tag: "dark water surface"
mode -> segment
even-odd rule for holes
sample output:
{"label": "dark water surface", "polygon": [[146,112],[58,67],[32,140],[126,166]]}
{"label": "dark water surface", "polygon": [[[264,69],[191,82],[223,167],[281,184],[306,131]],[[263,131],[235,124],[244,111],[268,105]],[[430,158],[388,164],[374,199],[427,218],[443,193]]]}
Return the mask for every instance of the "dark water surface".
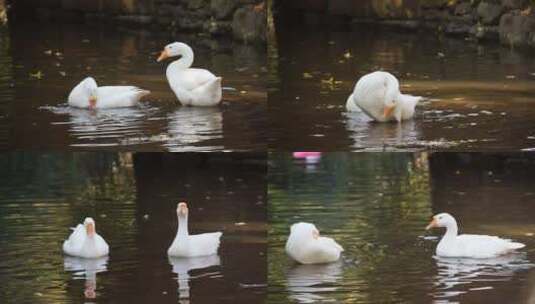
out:
{"label": "dark water surface", "polygon": [[[270,167],[269,200],[268,303],[525,303],[531,303],[535,284],[535,223],[533,216],[535,209],[535,158],[522,155],[498,156],[479,154],[418,154],[400,153],[362,154],[324,153],[319,160],[292,159],[289,154],[274,154]],[[525,243],[527,247],[518,254],[483,260],[438,258],[434,256],[435,248],[443,231],[425,232],[431,215],[440,212],[448,212],[454,215],[460,224],[461,233],[498,235]],[[314,222],[322,234],[335,238],[346,249],[340,262],[323,265],[296,265],[287,258],[284,249],[290,225],[299,221]]]}
{"label": "dark water surface", "polygon": [[[110,26],[12,24],[9,29],[0,28],[0,147],[11,149],[34,148],[41,147],[45,148],[86,150],[103,149],[147,151],[165,151],[264,150],[267,144],[266,123],[266,57],[264,49],[240,44],[225,40],[212,40],[201,36],[178,34],[153,34],[148,31],[129,31]],[[175,41],[184,41],[194,49],[195,55],[194,67],[206,68],[223,78],[223,105],[210,109],[186,108],[180,106],[165,77],[165,70],[170,61],[158,64],[155,59],[166,44]],[[73,109],[66,105],[68,95],[72,88],[87,76],[93,76],[99,85],[134,85],[150,90],[152,94],[146,97],[139,108],[92,111]]]}
{"label": "dark water surface", "polygon": [[[281,22],[277,32],[277,50],[270,52],[271,70],[269,89],[269,117],[274,137],[270,144],[270,149],[332,151],[366,150],[371,151],[444,150],[473,151],[534,149],[535,143],[535,55],[491,44],[478,44],[458,38],[439,37],[434,33],[406,33],[390,29],[357,24],[350,27],[304,26]],[[389,71],[399,78],[402,92],[426,97],[427,101],[418,106],[415,120],[400,124],[392,123],[373,123],[363,114],[348,114],[345,109],[346,101],[359,77],[376,70]]]}
{"label": "dark water surface", "polygon": [[[0,176],[0,302],[37,303],[123,302],[136,303],[226,303],[261,303],[265,297],[266,271],[266,238],[265,155],[235,155],[231,157],[219,154],[204,155],[120,154],[106,153],[44,154],[16,153],[0,155],[2,169]],[[190,208],[189,228],[191,233],[224,231],[219,255],[194,259],[168,259],[166,252],[177,231],[176,205],[179,200],[188,200]],[[63,240],[70,234],[69,228],[82,221],[87,215],[95,218],[97,231],[110,245],[110,258],[94,259],[79,259],[64,256],[61,249]]]}

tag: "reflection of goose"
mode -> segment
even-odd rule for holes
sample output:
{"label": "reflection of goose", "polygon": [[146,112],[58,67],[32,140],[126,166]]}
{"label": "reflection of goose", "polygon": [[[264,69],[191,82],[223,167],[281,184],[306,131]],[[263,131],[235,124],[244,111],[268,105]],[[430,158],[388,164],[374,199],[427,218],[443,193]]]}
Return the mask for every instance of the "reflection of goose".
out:
{"label": "reflection of goose", "polygon": [[[220,108],[201,108],[181,107],[173,113],[169,115],[169,142],[165,145],[172,151],[190,150],[195,150],[197,145],[204,142],[223,137],[223,117]],[[198,148],[204,151],[211,149],[218,150],[222,149],[222,146],[214,146],[211,148],[205,144]]]}
{"label": "reflection of goose", "polygon": [[313,224],[301,222],[292,225],[289,237],[286,244],[286,252],[291,258],[302,264],[312,264],[333,262],[339,259],[340,255],[343,250],[343,248],[331,238],[325,237],[321,237],[317,228]]}
{"label": "reflection of goose", "polygon": [[180,56],[181,58],[173,62],[167,67],[166,74],[169,84],[171,88],[182,105],[197,106],[216,106],[221,100],[222,95],[221,82],[221,77],[217,77],[209,71],[205,69],[191,68],[194,58],[194,54],[192,49],[187,44],[179,42],[174,42],[166,46],[157,60],[159,62],[170,57]]}
{"label": "reflection of goose", "polygon": [[107,270],[107,266],[108,257],[104,257],[93,259],[89,259],[65,256],[64,261],[64,266],[65,270],[69,271],[73,271],[75,277],[85,277],[85,283],[84,294],[86,298],[92,299],[96,298],[96,291],[97,285],[96,278],[96,274]]}
{"label": "reflection of goose", "polygon": [[492,258],[501,255],[510,253],[515,250],[525,247],[524,244],[511,241],[512,240],[504,239],[495,236],[479,235],[474,235],[468,234],[458,235],[458,228],[456,220],[449,213],[441,213],[434,216],[431,222],[426,228],[427,230],[436,227],[446,227],[446,232],[439,243],[436,249],[437,256],[450,257],[488,258]]}
{"label": "reflection of goose", "polygon": [[105,240],[96,232],[95,221],[89,217],[84,219],[84,224],[78,224],[76,228],[70,228],[74,230],[67,240],[64,241],[63,246],[63,251],[68,255],[86,258],[95,258],[108,255],[109,251],[109,247]]}
{"label": "reflection of goose", "polygon": [[296,265],[287,272],[287,286],[288,290],[291,294],[290,297],[300,303],[331,302],[336,302],[336,299],[327,298],[326,294],[330,293],[336,290],[337,288],[333,286],[342,275],[342,266],[340,262],[335,263],[308,265]]}
{"label": "reflection of goose", "polygon": [[[483,259],[463,258],[453,258],[435,257],[438,270],[435,284],[439,291],[434,295],[438,297],[449,297],[464,293],[475,286],[468,287],[467,284],[486,284],[493,281],[509,281],[516,271],[532,268],[533,265],[529,262],[524,254],[512,254],[494,258]],[[478,289],[484,289],[487,287],[483,286]]]}
{"label": "reflection of goose", "polygon": [[45,107],[49,110],[58,115],[68,115],[68,121],[58,121],[51,123],[55,125],[67,125],[69,128],[69,132],[74,138],[85,141],[82,143],[77,143],[74,145],[95,145],[104,144],[109,145],[114,144],[129,143],[129,139],[133,137],[138,137],[142,130],[148,118],[155,109],[143,109],[138,107],[132,108],[120,108],[108,109],[104,111],[90,111],[69,107],[60,106],[56,107]]}
{"label": "reflection of goose", "polygon": [[370,123],[370,119],[366,114],[350,115],[344,115],[346,120],[346,128],[353,142],[352,147],[356,149],[369,149],[384,150],[386,146],[395,148],[399,146],[406,147],[412,145],[416,147],[427,144],[418,138],[422,136],[421,131],[415,121],[411,120],[400,124],[378,124]]}
{"label": "reflection of goose", "polygon": [[373,119],[380,122],[391,121],[398,121],[407,120],[412,118],[414,114],[416,104],[423,98],[421,97],[402,94],[399,89],[399,83],[395,76],[387,72],[378,71],[365,75],[359,79],[355,86],[353,93],[347,98],[346,109],[351,112],[360,110]]}
{"label": "reflection of goose", "polygon": [[189,273],[191,270],[207,268],[212,266],[216,266],[220,265],[220,259],[218,255],[213,255],[209,256],[188,258],[181,258],[169,257],[169,261],[173,268],[173,272],[177,274],[178,288],[179,299],[186,299],[190,297],[190,291],[189,282],[192,278]]}
{"label": "reflection of goose", "polygon": [[193,257],[213,255],[216,254],[219,247],[222,232],[205,233],[194,235],[190,235],[188,231],[188,208],[186,203],[182,202],[177,205],[178,228],[176,236],[168,251],[168,256],[185,257]]}
{"label": "reflection of goose", "polygon": [[106,86],[98,87],[96,81],[91,77],[87,77],[74,88],[69,95],[68,100],[68,104],[73,107],[94,109],[99,108],[129,107],[137,104],[142,97],[148,95],[150,92],[134,86]]}

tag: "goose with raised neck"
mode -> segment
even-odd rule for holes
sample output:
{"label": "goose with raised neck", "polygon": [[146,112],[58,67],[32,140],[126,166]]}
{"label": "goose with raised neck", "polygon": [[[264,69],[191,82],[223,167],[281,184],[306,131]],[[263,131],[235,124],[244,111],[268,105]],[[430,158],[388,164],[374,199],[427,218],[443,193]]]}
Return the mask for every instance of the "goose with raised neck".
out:
{"label": "goose with raised neck", "polygon": [[180,42],[174,42],[165,46],[157,60],[159,62],[172,57],[182,57],[177,60],[169,64],[166,70],[166,76],[169,84],[172,90],[181,104],[187,106],[215,106],[219,104],[222,98],[221,77],[217,77],[209,71],[205,69],[195,68],[190,68],[194,60],[194,53],[191,47],[184,43]]}
{"label": "goose with raised neck", "polygon": [[455,257],[478,258],[491,258],[510,253],[525,246],[524,244],[507,239],[504,239],[496,236],[482,235],[464,234],[458,235],[458,227],[457,222],[453,216],[447,213],[441,213],[434,216],[426,228],[426,230],[433,228],[442,227],[447,229],[436,248],[436,255],[443,257]]}
{"label": "goose with raised neck", "polygon": [[217,253],[220,243],[220,239],[222,235],[222,232],[218,232],[206,233],[194,235],[190,235],[188,229],[188,218],[189,210],[187,204],[184,202],[180,202],[177,206],[176,210],[178,221],[178,226],[176,236],[168,250],[168,255],[176,257],[193,257],[213,255]]}

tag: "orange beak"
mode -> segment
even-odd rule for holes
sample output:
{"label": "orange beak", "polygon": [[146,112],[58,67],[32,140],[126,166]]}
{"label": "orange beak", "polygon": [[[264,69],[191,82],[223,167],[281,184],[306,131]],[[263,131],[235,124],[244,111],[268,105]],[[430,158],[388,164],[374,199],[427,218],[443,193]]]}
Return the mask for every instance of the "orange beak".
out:
{"label": "orange beak", "polygon": [[183,214],[184,215],[188,213],[188,208],[186,203],[185,202],[181,202],[178,204],[177,211],[179,214]]}
{"label": "orange beak", "polygon": [[385,118],[386,118],[390,117],[395,107],[396,106],[385,106],[384,109],[384,113],[383,113]]}
{"label": "orange beak", "polygon": [[94,109],[96,108],[97,98],[94,96],[90,96],[89,101],[89,107],[90,109]]}
{"label": "orange beak", "polygon": [[434,217],[428,225],[427,225],[425,229],[428,230],[432,228],[438,227],[438,224],[435,218]]}
{"label": "orange beak", "polygon": [[164,49],[161,53],[159,57],[157,58],[157,62],[160,62],[170,57],[166,49]]}
{"label": "orange beak", "polygon": [[93,223],[88,223],[86,229],[88,237],[89,236],[93,236],[95,233],[95,228]]}
{"label": "orange beak", "polygon": [[320,231],[314,230],[312,233],[314,239],[318,239],[320,235],[319,232]]}

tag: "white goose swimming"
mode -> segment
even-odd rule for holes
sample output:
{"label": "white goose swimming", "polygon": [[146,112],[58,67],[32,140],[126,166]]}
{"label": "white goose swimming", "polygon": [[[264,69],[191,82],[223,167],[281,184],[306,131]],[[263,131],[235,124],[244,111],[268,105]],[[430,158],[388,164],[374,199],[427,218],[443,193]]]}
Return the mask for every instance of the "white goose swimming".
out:
{"label": "white goose swimming", "polygon": [[134,86],[106,86],[98,87],[96,81],[91,77],[87,77],[76,86],[70,93],[68,97],[68,104],[73,107],[95,109],[126,107],[135,106],[143,96],[150,94],[150,91],[144,90]]}
{"label": "white goose swimming", "polygon": [[170,57],[181,56],[181,58],[169,64],[166,70],[166,76],[171,88],[182,105],[189,106],[215,106],[219,104],[222,98],[221,77],[217,77],[209,71],[205,69],[191,68],[194,58],[193,50],[187,44],[179,42],[175,42],[167,45],[161,53],[157,60],[159,62]]}
{"label": "white goose swimming", "polygon": [[373,119],[380,122],[392,121],[394,120],[399,122],[411,119],[414,114],[416,105],[423,97],[402,94],[399,89],[399,83],[395,76],[387,72],[377,71],[372,73],[365,75],[359,79],[354,88],[353,92],[348,98],[346,104],[347,111],[354,112],[360,110]]}
{"label": "white goose swimming", "polygon": [[446,257],[484,258],[492,258],[513,252],[514,250],[523,248],[526,245],[507,239],[503,239],[495,236],[466,234],[458,235],[458,228],[457,223],[453,216],[447,213],[441,213],[434,216],[429,224],[426,228],[426,230],[436,227],[446,227],[446,232],[437,246],[436,251],[437,256]]}
{"label": "white goose swimming", "polygon": [[189,235],[188,228],[188,208],[186,203],[182,202],[177,205],[178,228],[176,236],[168,250],[168,255],[178,257],[194,257],[211,255],[216,254],[220,243],[220,237],[222,236],[222,232],[205,233],[196,235]]}
{"label": "white goose swimming", "polygon": [[334,261],[338,260],[343,249],[338,243],[331,238],[325,237],[321,237],[317,228],[313,224],[301,222],[291,225],[290,234],[286,244],[286,253],[293,259],[302,264],[314,264],[334,262]]}
{"label": "white goose swimming", "polygon": [[67,240],[64,241],[63,246],[63,252],[69,255],[85,258],[96,258],[108,255],[109,251],[109,247],[105,240],[100,235],[96,233],[95,222],[91,217],[85,218],[83,225],[79,223],[76,228],[70,228],[74,230]]}

